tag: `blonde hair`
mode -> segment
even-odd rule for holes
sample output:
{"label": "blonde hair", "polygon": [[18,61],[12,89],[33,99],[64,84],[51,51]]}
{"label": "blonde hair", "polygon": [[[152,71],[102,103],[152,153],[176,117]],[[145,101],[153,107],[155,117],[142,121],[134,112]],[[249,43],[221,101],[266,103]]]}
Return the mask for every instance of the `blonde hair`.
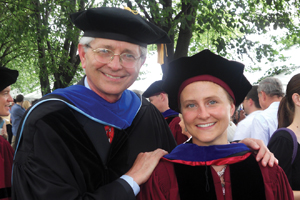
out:
{"label": "blonde hair", "polygon": [[31,106],[30,102],[28,100],[24,100],[23,105],[22,103],[22,107],[26,110]]}

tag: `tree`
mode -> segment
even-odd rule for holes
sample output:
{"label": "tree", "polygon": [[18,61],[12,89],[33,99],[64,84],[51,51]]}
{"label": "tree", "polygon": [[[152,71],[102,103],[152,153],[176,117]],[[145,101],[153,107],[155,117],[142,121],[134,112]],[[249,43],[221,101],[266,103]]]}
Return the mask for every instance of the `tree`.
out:
{"label": "tree", "polygon": [[[8,12],[5,12],[5,17],[12,21],[15,21],[13,16],[9,13],[16,13],[17,16],[23,16],[23,18],[19,18],[19,24],[13,27],[18,27],[27,33],[17,32],[15,37],[26,44],[30,44],[25,53],[21,55],[16,51],[19,56],[23,56],[22,58],[26,62],[14,62],[14,68],[18,69],[22,71],[23,64],[31,62],[37,66],[34,71],[37,73],[43,96],[51,91],[51,82],[54,83],[53,88],[54,89],[65,87],[69,85],[78,71],[80,60],[77,54],[77,48],[80,31],[74,27],[69,18],[69,14],[81,10],[85,9],[85,0],[73,0],[69,1],[59,0],[54,1],[42,0],[23,0],[19,1],[9,2],[5,4],[8,8]],[[12,41],[15,42],[12,46],[19,48],[15,40]],[[93,1],[91,1],[88,5],[89,6],[93,5]],[[29,59],[25,57],[29,55]],[[6,56],[7,60],[10,58]]]}
{"label": "tree", "polygon": [[[267,58],[268,62],[273,62],[279,59],[285,59],[280,53],[280,48],[288,48],[295,44],[299,45],[299,20],[299,1],[293,0],[277,1],[269,0],[265,1],[257,0],[223,0],[219,1],[211,0],[182,0],[178,1],[166,0],[106,0],[101,2],[101,6],[108,6],[121,7],[128,6],[137,11],[148,20],[157,25],[167,32],[172,40],[172,44],[167,44],[166,63],[177,58],[193,54],[207,48],[227,58],[243,60],[247,58],[251,60],[253,64],[247,67],[247,70],[260,70],[259,64],[263,58]],[[3,11],[0,15],[1,25],[0,36],[4,36],[0,40],[0,62],[11,68],[21,69],[24,65],[37,73],[37,79],[41,86],[43,95],[49,92],[53,89],[65,87],[73,83],[82,71],[78,68],[80,61],[76,52],[80,31],[71,24],[68,14],[93,6],[95,1],[87,0],[72,0],[68,1],[60,0],[53,1],[47,0],[0,0],[3,5]],[[274,36],[270,38],[271,42],[261,43],[250,40],[249,36],[256,34],[260,35],[266,34],[273,29],[287,30],[283,37]],[[153,44],[150,48],[156,48]],[[34,83],[38,82],[34,79]]]}
{"label": "tree", "polygon": [[[292,43],[289,45],[299,44],[299,22],[295,24],[295,19],[298,19],[300,1],[289,0],[283,1],[275,1],[269,0],[265,1],[257,0],[225,0],[221,1],[209,0],[198,1],[190,0],[173,1],[169,0],[162,0],[158,1],[150,0],[125,0],[125,3],[134,9],[138,10],[149,20],[165,30],[171,38],[173,43],[167,45],[168,49],[168,61],[184,56],[196,53],[203,49],[208,48],[223,56],[230,58],[236,57],[241,60],[245,57],[250,58],[254,64],[247,69],[250,70],[256,70],[261,68],[253,66],[261,61],[263,58],[267,58],[269,62],[273,62],[277,59],[284,59],[278,50],[279,47],[274,45],[278,44],[279,37],[273,37],[274,44],[254,42],[247,38],[249,35],[258,34],[265,34],[272,29],[288,29],[289,34],[287,35],[285,44]],[[290,11],[295,8],[294,12]],[[284,44],[282,39],[281,44]]]}
{"label": "tree", "polygon": [[0,57],[0,67],[5,67],[11,62],[18,57],[24,54],[27,50],[26,42],[23,42],[24,32],[21,25],[22,21],[26,22],[26,18],[22,15],[18,15],[15,6],[12,6],[14,1],[0,1]]}

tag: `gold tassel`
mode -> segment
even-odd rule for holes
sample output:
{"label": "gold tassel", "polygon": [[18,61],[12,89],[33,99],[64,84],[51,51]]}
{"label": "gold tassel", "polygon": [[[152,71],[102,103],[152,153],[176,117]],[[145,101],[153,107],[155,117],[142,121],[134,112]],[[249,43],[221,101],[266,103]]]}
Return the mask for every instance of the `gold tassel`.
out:
{"label": "gold tassel", "polygon": [[164,64],[164,44],[157,44],[158,59],[157,61],[160,65]]}
{"label": "gold tassel", "polygon": [[139,14],[137,13],[139,12],[131,9],[132,8],[126,7],[124,9],[129,11],[133,13],[135,15]]}

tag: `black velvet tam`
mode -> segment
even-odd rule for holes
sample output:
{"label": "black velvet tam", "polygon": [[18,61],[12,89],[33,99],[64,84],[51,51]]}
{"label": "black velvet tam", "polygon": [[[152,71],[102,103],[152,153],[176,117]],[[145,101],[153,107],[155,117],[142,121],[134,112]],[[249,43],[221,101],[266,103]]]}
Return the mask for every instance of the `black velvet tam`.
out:
{"label": "black velvet tam", "polygon": [[17,70],[12,70],[5,67],[0,67],[0,91],[1,91],[12,84],[15,83],[19,74]]}
{"label": "black velvet tam", "polygon": [[144,97],[148,98],[155,95],[155,94],[160,93],[165,91],[162,88],[163,81],[161,80],[157,81],[156,81],[151,84],[143,94]]}
{"label": "black velvet tam", "polygon": [[82,11],[75,13],[70,16],[73,23],[80,29],[84,31],[84,36],[109,39],[123,41],[143,46],[147,46],[149,44],[172,43],[166,32],[161,29],[155,25],[149,22],[143,18],[138,14],[124,9],[107,7],[100,7],[98,8],[93,8]]}
{"label": "black velvet tam", "polygon": [[164,90],[169,96],[169,104],[170,108],[178,112],[179,112],[179,102],[178,95],[179,89],[183,82],[188,79],[201,75],[210,75],[219,79],[227,84],[232,91],[234,95],[235,99],[235,106],[240,105],[243,101],[248,92],[252,87],[249,82],[243,74],[244,69],[244,65],[240,63],[235,61],[231,61],[224,58],[211,52],[210,50],[206,49],[190,57],[183,57],[173,61],[169,63],[169,70],[162,86]]}

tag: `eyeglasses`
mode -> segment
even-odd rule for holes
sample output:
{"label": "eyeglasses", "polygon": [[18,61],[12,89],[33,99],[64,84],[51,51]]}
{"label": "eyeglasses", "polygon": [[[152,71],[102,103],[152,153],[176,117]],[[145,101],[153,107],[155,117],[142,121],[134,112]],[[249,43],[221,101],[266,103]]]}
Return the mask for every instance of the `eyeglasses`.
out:
{"label": "eyeglasses", "polygon": [[139,57],[134,56],[134,55],[128,53],[116,54],[111,50],[103,48],[101,48],[93,49],[90,45],[86,45],[86,47],[91,48],[94,53],[95,59],[99,62],[105,64],[109,63],[113,60],[116,55],[120,57],[120,62],[122,65],[123,66],[127,68],[134,68],[137,60],[141,58],[141,56]]}

